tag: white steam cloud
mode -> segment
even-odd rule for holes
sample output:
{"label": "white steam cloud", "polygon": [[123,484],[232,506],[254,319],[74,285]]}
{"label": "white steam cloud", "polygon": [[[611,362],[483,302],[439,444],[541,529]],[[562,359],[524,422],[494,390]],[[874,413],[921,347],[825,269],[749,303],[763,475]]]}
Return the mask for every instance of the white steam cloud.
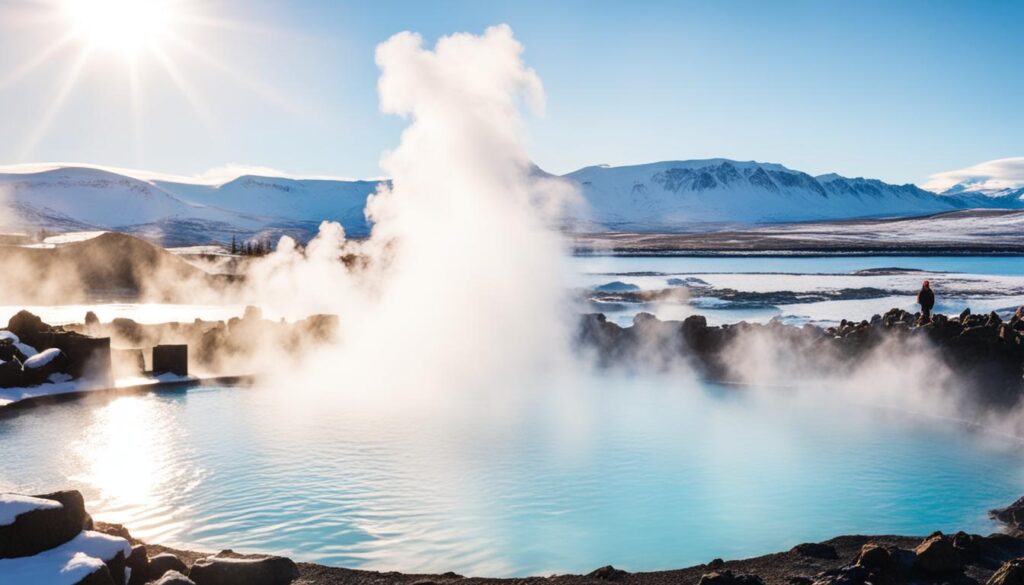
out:
{"label": "white steam cloud", "polygon": [[524,143],[520,106],[525,102],[538,112],[544,103],[540,78],[521,61],[522,47],[506,25],[488,28],[482,35],[458,34],[441,38],[433,49],[425,48],[421,36],[403,31],[377,47],[376,61],[381,70],[379,85],[381,110],[410,119],[399,146],[383,158],[382,166],[393,182],[372,197],[367,212],[375,225],[368,241],[347,241],[340,225],[324,222],[318,236],[302,251],[286,237],[275,253],[255,265],[247,277],[258,287],[259,303],[273,313],[294,317],[314,311],[339,315],[342,340],[303,359],[301,380],[282,375],[275,386],[303,386],[333,393],[352,388],[373,389],[376,393],[412,390],[426,396],[436,389],[484,389],[523,384],[531,373],[551,373],[568,353],[565,250],[551,215],[571,195],[561,183],[535,178]]}

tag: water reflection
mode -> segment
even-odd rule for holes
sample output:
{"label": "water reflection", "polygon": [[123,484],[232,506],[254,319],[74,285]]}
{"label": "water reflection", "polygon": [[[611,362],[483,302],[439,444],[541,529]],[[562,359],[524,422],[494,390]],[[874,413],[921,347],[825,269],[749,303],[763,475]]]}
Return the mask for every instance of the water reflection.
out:
{"label": "water reflection", "polygon": [[201,469],[194,464],[187,442],[187,434],[175,416],[178,409],[168,401],[145,396],[120,397],[94,410],[89,424],[70,446],[77,468],[68,475],[73,482],[82,484],[90,495],[89,508],[103,511],[103,520],[130,525],[134,535],[147,539],[174,539],[190,515],[188,507],[182,504],[202,477]]}

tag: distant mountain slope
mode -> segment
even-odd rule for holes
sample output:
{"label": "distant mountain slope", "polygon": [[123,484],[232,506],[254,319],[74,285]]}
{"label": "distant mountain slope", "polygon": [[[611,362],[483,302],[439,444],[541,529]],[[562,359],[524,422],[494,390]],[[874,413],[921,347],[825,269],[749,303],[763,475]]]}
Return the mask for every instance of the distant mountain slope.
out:
{"label": "distant mountain slope", "polygon": [[195,184],[167,181],[146,181],[96,168],[65,167],[34,173],[0,173],[0,193],[21,228],[29,230],[43,229],[56,232],[96,229],[109,229],[135,234],[168,246],[182,245],[287,234],[304,239],[315,233],[320,222],[325,219],[339,221],[354,235],[365,235],[369,229],[363,213],[366,197],[376,190],[377,181],[329,181],[243,176],[222,185]]}
{"label": "distant mountain slope", "polygon": [[908,217],[968,208],[1024,208],[1024,202],[1012,197],[993,198],[978,194],[941,196],[912,185],[891,185],[874,179],[848,178],[833,174],[816,177],[777,164],[711,159],[688,161],[673,161],[622,167],[588,167],[567,175],[579,188],[589,206],[589,220],[599,228],[644,231],[671,231],[715,224],[769,223],[879,217]]}
{"label": "distant mountain slope", "polygon": [[[585,204],[566,220],[569,227],[581,231],[685,231],[714,229],[719,226],[862,218],[911,217],[963,209],[1024,209],[1021,191],[989,195],[973,192],[936,194],[913,185],[891,185],[874,179],[850,178],[829,174],[816,177],[778,164],[712,159],[708,160],[672,161],[621,167],[591,166],[562,177],[578,187]],[[220,185],[164,180],[144,180],[94,168],[64,167],[40,172],[0,174],[0,188],[10,210],[25,230],[44,229],[57,232],[97,229],[109,229],[131,233],[170,247],[287,234],[303,239],[313,235],[322,220],[340,221],[350,235],[363,236],[370,230],[364,212],[366,198],[376,190],[380,181],[306,180],[246,175]]]}
{"label": "distant mountain slope", "polygon": [[303,180],[246,175],[217,186],[167,182],[154,183],[179,198],[192,204],[225,209],[255,217],[270,217],[296,221],[319,221],[327,219],[340,221],[348,231],[359,234],[367,233],[369,228],[363,212],[367,196],[375,192],[378,181]]}

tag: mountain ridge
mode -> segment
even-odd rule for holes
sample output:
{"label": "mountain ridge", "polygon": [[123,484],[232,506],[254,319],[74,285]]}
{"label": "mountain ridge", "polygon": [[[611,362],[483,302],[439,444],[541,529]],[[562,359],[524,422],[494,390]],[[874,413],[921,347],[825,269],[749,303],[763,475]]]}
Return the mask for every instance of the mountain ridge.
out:
{"label": "mountain ridge", "polygon": [[[563,179],[577,188],[585,205],[571,210],[564,222],[571,230],[696,231],[727,225],[761,224],[863,218],[910,217],[966,209],[1024,209],[1024,191],[992,195],[969,192],[938,194],[912,184],[894,185],[875,179],[828,173],[816,176],[775,163],[715,158],[665,161],[623,166],[593,165],[557,177],[535,167],[535,174]],[[365,236],[371,227],[364,214],[365,200],[385,180],[304,179],[245,174],[218,184],[158,178],[148,180],[95,167],[70,165],[37,171],[0,173],[0,187],[19,227],[32,230],[118,229],[167,245],[183,245],[289,234],[304,240],[314,233],[321,220],[339,221],[351,236]]]}

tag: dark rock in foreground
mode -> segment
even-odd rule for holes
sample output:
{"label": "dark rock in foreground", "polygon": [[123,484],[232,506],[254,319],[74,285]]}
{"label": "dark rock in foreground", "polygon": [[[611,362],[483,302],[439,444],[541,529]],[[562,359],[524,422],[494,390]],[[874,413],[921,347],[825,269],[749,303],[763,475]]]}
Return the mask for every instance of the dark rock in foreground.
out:
{"label": "dark rock in foreground", "polygon": [[155,581],[155,585],[197,585],[196,583],[183,574],[177,571],[169,571],[162,576],[159,580]]}
{"label": "dark rock in foreground", "polygon": [[198,585],[231,585],[242,583],[253,585],[286,585],[299,577],[299,571],[294,562],[287,558],[276,556],[260,558],[229,558],[214,556],[194,562],[188,576]]}

